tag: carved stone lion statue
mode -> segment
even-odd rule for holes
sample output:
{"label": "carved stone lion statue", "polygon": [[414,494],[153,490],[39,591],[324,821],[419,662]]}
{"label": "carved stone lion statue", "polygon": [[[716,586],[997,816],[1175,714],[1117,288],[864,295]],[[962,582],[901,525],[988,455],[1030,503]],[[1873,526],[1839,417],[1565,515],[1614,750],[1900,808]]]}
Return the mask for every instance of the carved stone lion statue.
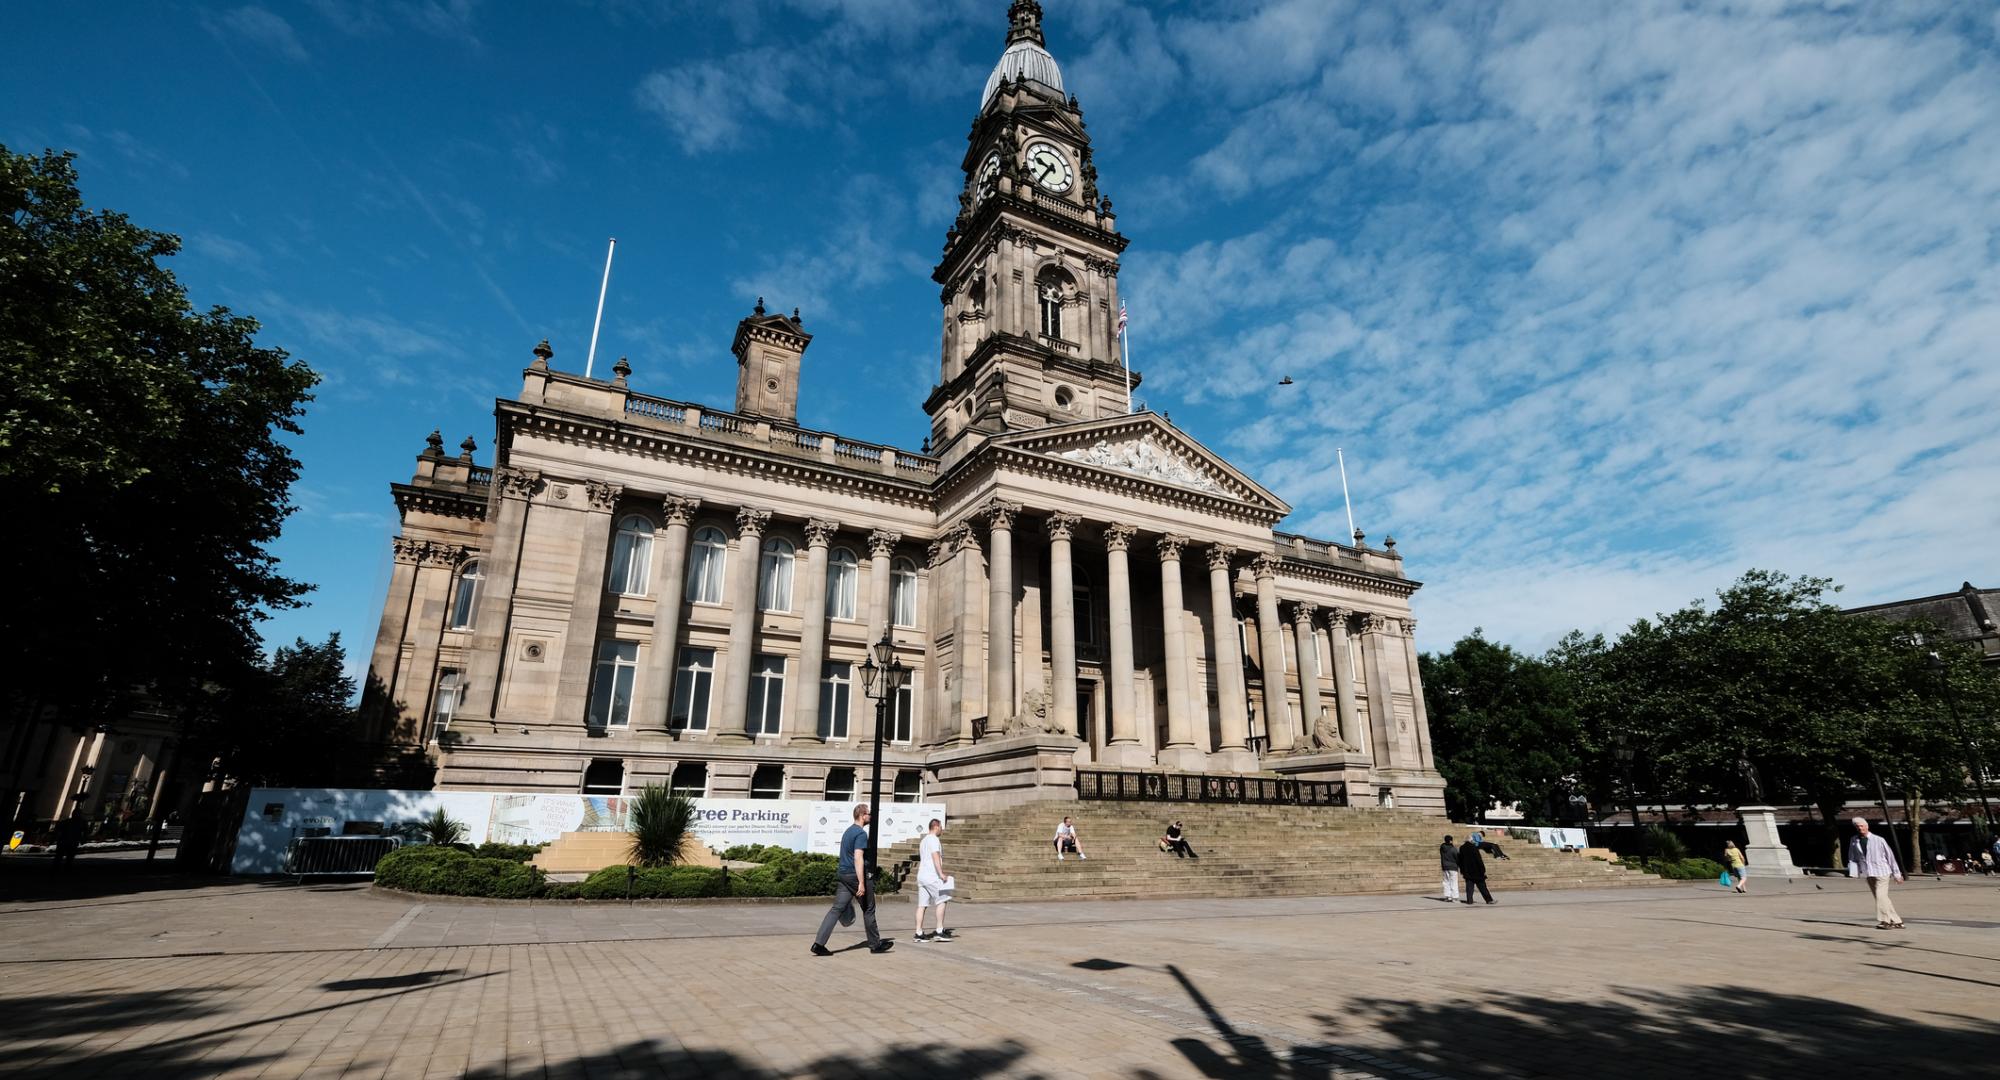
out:
{"label": "carved stone lion statue", "polygon": [[1005,729],[1006,735],[1037,734],[1074,734],[1065,729],[1053,716],[1049,706],[1051,699],[1047,684],[1028,689],[1023,695],[1019,711],[1008,722]]}
{"label": "carved stone lion statue", "polygon": [[1293,754],[1344,753],[1356,752],[1357,748],[1340,738],[1337,721],[1331,716],[1330,710],[1322,707],[1308,738],[1301,740],[1293,746]]}

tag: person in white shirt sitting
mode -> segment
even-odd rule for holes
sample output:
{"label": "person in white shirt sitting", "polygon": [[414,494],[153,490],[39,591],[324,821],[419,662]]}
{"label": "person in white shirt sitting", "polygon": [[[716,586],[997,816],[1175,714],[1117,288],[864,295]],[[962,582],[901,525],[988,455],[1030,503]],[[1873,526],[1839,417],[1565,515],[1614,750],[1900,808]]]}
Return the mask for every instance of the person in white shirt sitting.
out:
{"label": "person in white shirt sitting", "polygon": [[1070,817],[1065,816],[1057,826],[1053,842],[1059,862],[1063,860],[1066,852],[1076,852],[1080,859],[1087,859],[1087,855],[1081,851],[1076,831]]}

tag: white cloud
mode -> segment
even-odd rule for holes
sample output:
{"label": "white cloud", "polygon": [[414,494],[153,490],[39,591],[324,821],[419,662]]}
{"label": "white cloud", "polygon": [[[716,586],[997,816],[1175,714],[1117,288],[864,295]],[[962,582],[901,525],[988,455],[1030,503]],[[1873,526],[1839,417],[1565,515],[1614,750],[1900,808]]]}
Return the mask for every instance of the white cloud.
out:
{"label": "white cloud", "polygon": [[203,22],[216,34],[236,37],[273,52],[291,61],[302,62],[308,59],[308,54],[290,23],[281,16],[261,7],[247,6],[216,14],[203,13]]}
{"label": "white cloud", "polygon": [[733,146],[744,138],[747,128],[759,122],[779,120],[796,123],[811,115],[811,108],[792,97],[794,79],[804,71],[803,59],[791,50],[761,46],[726,58],[693,61],[652,73],[642,80],[636,92],[640,106],[660,116],[686,153],[699,153]]}

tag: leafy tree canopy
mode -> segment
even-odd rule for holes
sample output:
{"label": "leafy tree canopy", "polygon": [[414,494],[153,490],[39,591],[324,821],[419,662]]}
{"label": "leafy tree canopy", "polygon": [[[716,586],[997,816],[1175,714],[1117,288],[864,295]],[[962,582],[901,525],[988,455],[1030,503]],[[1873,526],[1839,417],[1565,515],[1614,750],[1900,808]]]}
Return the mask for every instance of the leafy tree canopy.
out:
{"label": "leafy tree canopy", "polygon": [[1477,628],[1445,654],[1420,656],[1419,663],[1434,752],[1447,783],[1448,808],[1456,820],[1474,821],[1495,799],[1518,803],[1531,824],[1548,824],[1563,817],[1568,790],[1565,780],[1579,771],[1581,760],[1575,692],[1563,668],[1487,640]]}
{"label": "leafy tree canopy", "polygon": [[86,723],[118,711],[126,694],[142,690],[170,706],[252,660],[258,646],[254,623],[269,609],[293,606],[309,587],[282,576],[267,548],[293,507],[287,492],[300,467],[279,436],[293,433],[318,376],[280,350],[254,344],[258,323],[218,307],[198,313],[163,260],[179,251],[178,238],[134,225],[122,214],[85,207],[70,154],[19,155],[0,145],[0,497],[26,528],[14,531],[7,548],[12,596],[0,609],[0,636],[7,640],[7,690],[16,705],[49,704]]}

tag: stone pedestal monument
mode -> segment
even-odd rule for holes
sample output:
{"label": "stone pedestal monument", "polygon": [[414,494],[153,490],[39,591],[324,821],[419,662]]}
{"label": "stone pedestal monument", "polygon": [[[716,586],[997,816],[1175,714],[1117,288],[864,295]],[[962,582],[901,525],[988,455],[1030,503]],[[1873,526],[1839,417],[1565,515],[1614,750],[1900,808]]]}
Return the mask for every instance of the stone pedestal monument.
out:
{"label": "stone pedestal monument", "polygon": [[1774,806],[1746,806],[1738,807],[1739,817],[1746,831],[1748,839],[1744,849],[1749,874],[1753,877],[1802,877],[1805,873],[1793,863],[1788,849],[1779,838]]}

